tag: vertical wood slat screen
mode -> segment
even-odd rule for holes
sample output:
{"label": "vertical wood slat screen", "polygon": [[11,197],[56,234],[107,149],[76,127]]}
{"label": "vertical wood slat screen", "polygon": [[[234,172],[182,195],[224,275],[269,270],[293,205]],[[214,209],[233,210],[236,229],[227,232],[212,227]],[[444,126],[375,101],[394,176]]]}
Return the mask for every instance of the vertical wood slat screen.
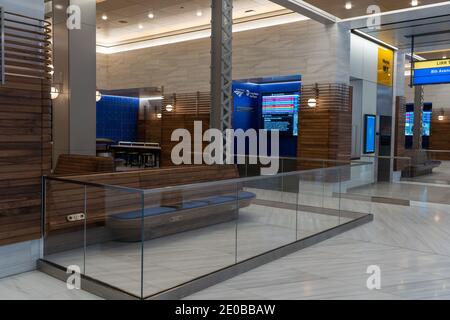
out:
{"label": "vertical wood slat screen", "polygon": [[432,117],[431,121],[430,144],[430,150],[449,151],[447,152],[429,152],[429,156],[433,159],[446,161],[450,160],[450,139],[447,137],[450,137],[450,118],[447,112],[444,116],[444,120],[439,120],[440,110],[435,110]]}
{"label": "vertical wood slat screen", "polygon": [[[302,86],[301,103],[300,107],[299,120],[298,157],[308,159],[326,159],[332,162],[325,162],[325,166],[334,166],[338,164],[332,160],[343,161],[350,163],[351,153],[352,123],[352,87],[345,84],[333,83],[329,84],[308,85]],[[299,162],[299,169],[315,169],[324,166],[324,162],[303,160]],[[314,97],[317,101],[316,107],[312,108],[308,106],[308,100]],[[341,178],[346,178],[347,173]]]}
{"label": "vertical wood slat screen", "polygon": [[[400,156],[405,156],[405,133],[406,111],[406,98],[402,96],[396,96],[396,112],[395,137],[396,135],[395,144],[395,156],[402,157]],[[394,170],[399,171],[403,170],[408,164],[408,161],[398,159],[394,161]]]}
{"label": "vertical wood slat screen", "polygon": [[[172,166],[173,164],[171,160],[171,150],[178,142],[171,142],[171,135],[174,130],[181,128],[187,129],[192,135],[194,128],[194,121],[202,121],[203,131],[209,129],[210,121],[211,96],[210,92],[195,92],[193,93],[172,94],[164,95],[162,107],[161,136],[161,148],[162,146],[161,163],[164,166]],[[175,109],[171,112],[165,111],[165,106],[171,104]]]}
{"label": "vertical wood slat screen", "polygon": [[4,70],[4,83],[0,85],[0,245],[40,238],[41,231],[41,175],[50,173],[51,165],[51,102],[50,98],[51,78],[50,70],[51,58],[51,30],[48,22],[4,11],[2,41],[2,70]]}

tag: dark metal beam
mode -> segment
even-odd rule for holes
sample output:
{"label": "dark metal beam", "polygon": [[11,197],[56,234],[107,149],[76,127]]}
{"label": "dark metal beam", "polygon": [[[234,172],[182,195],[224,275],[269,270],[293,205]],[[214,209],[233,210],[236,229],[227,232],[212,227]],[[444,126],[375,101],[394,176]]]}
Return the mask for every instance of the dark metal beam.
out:
{"label": "dark metal beam", "polygon": [[212,4],[211,35],[211,106],[210,127],[218,129],[223,131],[232,127],[231,121],[233,108],[232,101],[232,30],[233,20],[232,16],[233,6],[233,0],[211,0]]}

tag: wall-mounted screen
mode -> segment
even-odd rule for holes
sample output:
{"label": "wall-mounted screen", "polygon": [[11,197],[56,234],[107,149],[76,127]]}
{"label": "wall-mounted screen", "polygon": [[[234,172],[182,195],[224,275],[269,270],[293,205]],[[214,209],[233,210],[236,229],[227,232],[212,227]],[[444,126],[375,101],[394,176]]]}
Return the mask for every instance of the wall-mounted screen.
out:
{"label": "wall-mounted screen", "polygon": [[[422,122],[422,135],[425,136],[430,136],[431,125],[432,111],[423,111]],[[408,136],[413,136],[414,128],[414,112],[406,112],[405,129],[405,135]]]}
{"label": "wall-mounted screen", "polygon": [[295,136],[298,136],[298,119],[299,99],[300,95],[297,93],[292,94],[277,94],[263,95],[262,100],[262,115],[264,123],[264,129],[269,131],[276,130],[280,131],[281,134],[287,134]]}
{"label": "wall-mounted screen", "polygon": [[365,128],[364,141],[364,153],[367,154],[375,153],[376,135],[376,116],[374,115],[365,115],[364,128]]}

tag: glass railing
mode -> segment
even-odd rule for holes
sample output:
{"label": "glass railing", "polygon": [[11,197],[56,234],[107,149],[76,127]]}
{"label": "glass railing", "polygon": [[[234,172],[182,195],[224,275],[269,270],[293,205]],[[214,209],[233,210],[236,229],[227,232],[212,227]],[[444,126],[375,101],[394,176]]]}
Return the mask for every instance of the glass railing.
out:
{"label": "glass railing", "polygon": [[[352,176],[362,178],[362,183],[352,186],[348,185],[347,191],[347,195],[342,195],[342,198],[347,198],[350,194],[352,199],[369,199],[373,202],[402,205],[428,205],[433,204],[446,205],[450,205],[450,161],[446,160],[446,156],[450,158],[450,152],[443,151],[423,150],[419,150],[414,152],[410,151],[407,156],[392,157],[384,156],[365,156],[353,163],[360,161],[373,163],[373,170],[368,170],[364,173],[365,166],[352,169],[360,171]],[[391,165],[393,168],[393,173],[388,169]],[[366,183],[371,180],[375,183]],[[356,182],[353,178],[351,182]],[[367,202],[363,201],[364,206]]]}
{"label": "glass railing", "polygon": [[373,212],[371,199],[362,197],[354,190],[374,184],[373,164],[365,161],[339,163],[325,160],[301,159],[303,165],[317,168],[296,170],[293,161],[299,163],[299,159],[285,159],[281,172],[275,175],[265,176],[249,174],[243,177],[164,187],[173,183],[168,175],[159,187],[150,188],[146,171],[60,178],[47,176],[44,180],[45,193],[44,220],[45,229],[43,260],[65,268],[78,265],[82,274],[139,298],[147,298],[263,254],[367,216]]}

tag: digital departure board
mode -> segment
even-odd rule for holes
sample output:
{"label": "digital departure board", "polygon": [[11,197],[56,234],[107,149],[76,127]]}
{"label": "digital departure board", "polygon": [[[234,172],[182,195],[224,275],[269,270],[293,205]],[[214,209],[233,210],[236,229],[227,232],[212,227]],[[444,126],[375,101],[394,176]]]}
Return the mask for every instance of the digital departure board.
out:
{"label": "digital departure board", "polygon": [[281,134],[290,134],[294,136],[298,136],[298,118],[299,100],[300,94],[272,94],[270,95],[263,95],[262,100],[262,113],[264,124],[264,129],[269,131],[276,130],[280,131]]}

